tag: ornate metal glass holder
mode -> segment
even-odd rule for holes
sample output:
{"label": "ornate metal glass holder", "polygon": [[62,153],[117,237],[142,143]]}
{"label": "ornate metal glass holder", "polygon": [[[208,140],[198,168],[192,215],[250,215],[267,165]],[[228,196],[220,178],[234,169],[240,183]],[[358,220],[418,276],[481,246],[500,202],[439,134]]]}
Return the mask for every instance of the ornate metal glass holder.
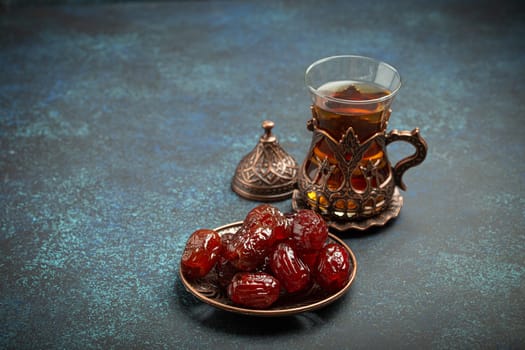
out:
{"label": "ornate metal glass holder", "polygon": [[[292,205],[296,210],[303,207],[316,210],[326,218],[330,226],[339,230],[358,229],[363,230],[375,225],[383,225],[390,219],[398,215],[403,202],[398,189],[407,189],[401,178],[408,168],[418,165],[425,159],[427,147],[417,128],[411,131],[386,131],[391,113],[390,106],[401,85],[401,78],[396,69],[387,63],[363,56],[345,55],[324,58],[315,62],[306,69],[305,81],[313,103],[311,107],[312,117],[307,126],[313,132],[311,144],[306,157],[298,172],[297,189],[293,195]],[[394,141],[407,141],[415,147],[415,153],[401,160],[392,168],[387,155],[387,146]]]}
{"label": "ornate metal glass holder", "polygon": [[[330,226],[341,231],[352,229],[364,230],[370,227],[383,225],[392,218],[397,217],[403,204],[403,198],[400,194],[398,188],[406,191],[406,186],[402,180],[402,176],[406,170],[421,163],[426,158],[427,148],[425,140],[421,138],[418,127],[410,132],[393,130],[387,134],[383,132],[377,133],[361,144],[352,127],[348,128],[341,140],[337,141],[327,132],[319,128],[315,109],[312,108],[313,118],[308,122],[307,126],[313,133],[311,145],[308,154],[316,156],[318,166],[313,174],[309,174],[306,168],[311,159],[307,158],[300,168],[298,176],[298,189],[294,191],[292,202],[293,209],[310,208],[319,212],[327,219]],[[401,160],[392,168],[385,152],[383,160],[363,160],[366,152],[373,146],[386,150],[386,145],[396,141],[405,141],[411,143],[416,149],[414,154]],[[336,162],[330,162],[327,157],[320,159],[315,154],[314,148],[321,143],[327,146]],[[336,173],[339,185],[330,184]],[[380,171],[379,165],[387,168]],[[360,182],[359,186],[355,186],[356,180]]]}

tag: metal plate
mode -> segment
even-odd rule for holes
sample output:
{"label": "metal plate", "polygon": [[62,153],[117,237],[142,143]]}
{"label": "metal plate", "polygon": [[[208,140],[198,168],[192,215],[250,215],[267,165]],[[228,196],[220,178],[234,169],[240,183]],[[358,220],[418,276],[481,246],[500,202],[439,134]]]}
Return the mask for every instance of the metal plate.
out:
{"label": "metal plate", "polygon": [[[222,288],[218,286],[212,272],[202,279],[193,281],[187,280],[179,268],[179,275],[181,280],[187,291],[202,301],[217,308],[230,312],[249,315],[270,317],[290,315],[313,310],[323,307],[337,300],[347,292],[355,278],[357,270],[357,262],[354,254],[350,248],[339,238],[330,233],[327,242],[341,244],[347,251],[352,264],[352,268],[349,281],[342,289],[335,293],[327,293],[323,291],[316,285],[304,292],[293,296],[287,295],[282,297],[268,309],[261,310],[242,307],[233,304],[229,299]],[[239,221],[219,227],[215,229],[221,236],[226,233],[235,233],[243,222]]]}

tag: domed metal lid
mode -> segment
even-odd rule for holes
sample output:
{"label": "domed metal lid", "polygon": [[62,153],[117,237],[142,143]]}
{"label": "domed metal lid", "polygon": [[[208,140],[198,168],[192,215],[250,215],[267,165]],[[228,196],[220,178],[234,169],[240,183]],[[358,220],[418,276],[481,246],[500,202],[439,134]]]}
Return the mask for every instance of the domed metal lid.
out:
{"label": "domed metal lid", "polygon": [[241,160],[236,169],[235,174],[232,180],[232,188],[236,193],[245,198],[258,201],[275,201],[290,198],[295,187],[298,169],[298,165],[294,158],[287,153],[279,144],[277,138],[270,132],[275,125],[273,121],[266,120],[262,122],[262,126],[265,131],[255,148]]}

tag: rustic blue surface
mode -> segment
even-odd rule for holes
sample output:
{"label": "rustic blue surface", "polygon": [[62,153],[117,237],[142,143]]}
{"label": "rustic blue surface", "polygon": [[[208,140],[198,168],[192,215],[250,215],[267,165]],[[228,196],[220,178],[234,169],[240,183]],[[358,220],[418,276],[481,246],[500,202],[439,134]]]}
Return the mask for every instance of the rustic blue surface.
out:
{"label": "rustic blue surface", "polygon": [[[200,348],[238,348],[525,348],[525,138],[525,14],[518,2],[441,1],[301,2],[276,1],[268,4],[244,2],[130,3],[11,8],[0,14],[0,326],[0,348]],[[357,279],[347,295],[336,303],[319,311],[278,319],[261,319],[228,314],[201,303],[186,292],[177,277],[180,256],[187,237],[197,228],[218,226],[241,219],[256,204],[236,197],[228,187],[237,162],[254,146],[262,132],[260,122],[266,118],[276,121],[275,132],[284,147],[301,163],[311,138],[304,125],[309,117],[309,101],[302,77],[307,65],[321,57],[344,53],[362,54],[385,60],[398,68],[405,83],[394,104],[390,127],[407,130],[419,126],[430,147],[427,161],[404,176],[408,187],[401,216],[385,227],[366,234],[347,233],[342,236],[356,254],[359,265]],[[393,159],[412,149],[392,146],[389,151]],[[291,210],[290,200],[275,204],[283,210]]]}

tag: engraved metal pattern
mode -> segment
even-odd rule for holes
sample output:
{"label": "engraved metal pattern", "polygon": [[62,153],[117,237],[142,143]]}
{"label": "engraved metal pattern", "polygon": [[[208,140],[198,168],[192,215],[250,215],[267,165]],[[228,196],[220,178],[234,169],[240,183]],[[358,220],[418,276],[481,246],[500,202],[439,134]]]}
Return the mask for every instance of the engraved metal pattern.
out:
{"label": "engraved metal pattern", "polygon": [[[314,148],[322,140],[330,149],[338,163],[331,165],[327,158],[318,159],[319,165],[316,174],[311,177],[306,173],[306,160],[301,168],[298,180],[298,188],[308,205],[325,216],[329,221],[340,221],[357,220],[374,216],[386,208],[389,200],[392,196],[395,187],[390,166],[388,165],[388,176],[384,177],[379,175],[375,164],[369,161],[362,165],[363,155],[374,142],[383,150],[387,141],[384,133],[377,133],[361,145],[351,126],[346,132],[342,139],[338,142],[326,132],[314,126],[312,142],[308,154],[313,154]],[[366,185],[364,190],[355,190],[352,185],[352,174],[358,168],[363,175]],[[337,166],[342,176],[341,184],[335,189],[330,188],[328,180],[333,174]],[[308,197],[315,193],[315,200]],[[372,182],[379,185],[373,187]]]}
{"label": "engraved metal pattern", "polygon": [[[363,230],[373,226],[383,224],[399,214],[403,201],[396,187],[406,190],[402,177],[406,170],[423,162],[426,156],[428,147],[424,139],[420,136],[418,127],[411,132],[394,130],[389,133],[379,132],[361,143],[351,127],[347,129],[341,140],[337,141],[329,134],[318,127],[317,115],[312,107],[312,119],[307,122],[307,128],[313,132],[311,145],[306,158],[299,170],[298,181],[298,188],[293,195],[292,204],[293,208],[311,208],[321,213],[333,228],[342,231],[349,229]],[[386,148],[391,142],[404,141],[413,145],[416,149],[413,155],[401,159],[392,169],[387,156]],[[379,170],[379,161],[363,160],[364,153],[373,145],[382,151],[383,171]],[[364,183],[364,188],[354,188],[351,180],[358,173]],[[322,145],[331,153],[322,157],[315,150],[318,145]],[[330,181],[331,178],[335,178],[337,172],[337,181]]]}
{"label": "engraved metal pattern", "polygon": [[[336,243],[341,245],[348,252],[352,267],[349,280],[345,286],[340,290],[334,293],[327,293],[323,291],[315,284],[308,290],[298,294],[281,296],[277,302],[268,309],[261,310],[242,307],[234,305],[227,296],[224,288],[220,287],[217,281],[217,276],[213,270],[208,275],[201,279],[195,280],[187,280],[179,268],[179,277],[186,290],[202,301],[210,305],[223,310],[236,313],[249,315],[271,317],[276,317],[296,314],[321,308],[333,302],[343,296],[348,290],[356,277],[357,269],[357,261],[355,255],[345,242],[330,233],[326,243]],[[239,221],[214,229],[221,235],[228,233],[236,233],[243,223]]]}
{"label": "engraved metal pattern", "polygon": [[262,201],[272,201],[285,199],[290,197],[295,187],[298,170],[298,165],[294,158],[289,155],[279,144],[277,138],[273,135],[271,131],[274,126],[273,121],[265,121],[261,124],[265,131],[259,142],[254,149],[241,160],[237,167],[232,183],[232,189],[241,196],[248,199]]}

